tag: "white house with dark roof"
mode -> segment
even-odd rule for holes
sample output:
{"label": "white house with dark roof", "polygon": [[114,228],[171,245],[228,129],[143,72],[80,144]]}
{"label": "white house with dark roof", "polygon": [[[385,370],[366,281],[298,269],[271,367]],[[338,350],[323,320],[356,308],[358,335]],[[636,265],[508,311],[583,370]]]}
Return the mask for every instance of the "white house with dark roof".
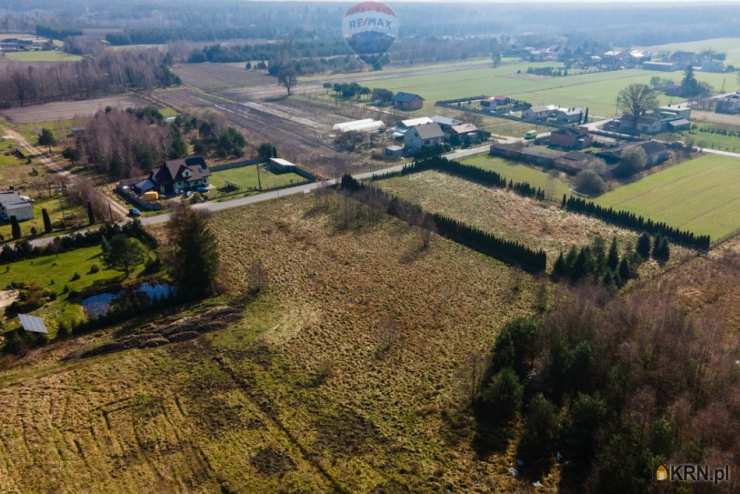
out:
{"label": "white house with dark roof", "polygon": [[432,123],[414,127],[405,133],[404,138],[404,148],[408,154],[413,154],[425,148],[431,147],[443,144],[445,139],[445,135],[440,126],[436,123]]}
{"label": "white house with dark roof", "polygon": [[209,182],[210,170],[204,158],[199,155],[180,159],[168,160],[158,169],[152,172],[148,178],[134,185],[134,189],[138,194],[142,194],[150,190],[154,190],[162,194],[168,195],[179,194],[189,191],[203,190],[208,188]]}

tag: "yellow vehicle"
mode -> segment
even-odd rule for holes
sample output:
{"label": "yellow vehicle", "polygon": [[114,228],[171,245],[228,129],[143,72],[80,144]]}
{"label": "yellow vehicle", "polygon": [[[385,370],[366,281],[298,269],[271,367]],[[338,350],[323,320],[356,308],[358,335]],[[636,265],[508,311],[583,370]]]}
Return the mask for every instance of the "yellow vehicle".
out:
{"label": "yellow vehicle", "polygon": [[151,202],[155,202],[159,200],[159,193],[156,191],[148,191],[143,194],[143,197],[146,201]]}

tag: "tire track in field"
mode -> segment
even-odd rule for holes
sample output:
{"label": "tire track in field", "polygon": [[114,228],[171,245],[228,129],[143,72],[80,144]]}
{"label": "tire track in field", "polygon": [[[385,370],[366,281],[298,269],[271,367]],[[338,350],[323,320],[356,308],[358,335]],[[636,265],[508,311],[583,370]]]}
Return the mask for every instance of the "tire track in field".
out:
{"label": "tire track in field", "polygon": [[332,486],[334,492],[341,493],[349,493],[323,466],[286,426],[276,415],[275,411],[268,410],[263,401],[259,399],[254,393],[251,385],[238,375],[224,360],[220,355],[213,355],[212,360],[219,368],[223,372],[227,375],[238,385],[240,389],[266,418],[287,437],[289,441],[295,448],[299,450],[304,459],[320,473],[321,477]]}

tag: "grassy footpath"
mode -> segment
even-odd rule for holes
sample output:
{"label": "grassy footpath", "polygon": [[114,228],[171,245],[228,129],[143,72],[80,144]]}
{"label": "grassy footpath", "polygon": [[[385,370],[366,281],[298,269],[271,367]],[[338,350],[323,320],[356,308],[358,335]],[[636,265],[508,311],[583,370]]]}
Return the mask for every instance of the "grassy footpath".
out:
{"label": "grassy footpath", "polygon": [[605,206],[628,210],[682,228],[701,234],[709,234],[714,242],[722,239],[740,228],[740,217],[737,212],[740,205],[740,159],[714,155],[707,155],[666,168],[628,185],[622,186],[600,197],[597,202]]}
{"label": "grassy footpath", "polygon": [[542,188],[552,198],[557,199],[568,193],[570,189],[569,184],[558,176],[547,173],[531,166],[487,155],[479,155],[462,160],[462,163],[475,166],[484,169],[494,171],[507,178],[516,182],[526,182],[533,186]]}

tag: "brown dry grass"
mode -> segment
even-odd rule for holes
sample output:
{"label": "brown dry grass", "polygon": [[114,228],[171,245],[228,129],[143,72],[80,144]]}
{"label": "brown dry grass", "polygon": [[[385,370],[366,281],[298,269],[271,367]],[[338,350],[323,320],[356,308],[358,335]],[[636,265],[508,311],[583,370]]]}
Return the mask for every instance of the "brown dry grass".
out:
{"label": "brown dry grass", "polygon": [[24,492],[137,491],[215,492],[221,487],[240,492],[328,492],[339,489],[349,492],[370,492],[376,489],[436,492],[449,488],[464,491],[509,492],[517,488],[507,470],[513,455],[511,447],[480,462],[471,446],[472,429],[465,415],[456,412],[467,403],[471,374],[465,370],[472,355],[488,351],[500,327],[513,317],[534,311],[538,280],[435,236],[425,250],[421,234],[388,217],[357,230],[338,231],[333,215],[319,210],[313,197],[295,197],[221,213],[213,218],[224,260],[224,280],[232,293],[242,293],[252,282],[254,261],[260,260],[267,275],[266,291],[246,307],[244,320],[225,330],[190,341],[147,350],[131,350],[89,359],[61,363],[61,356],[111,340],[106,332],[44,348],[0,373],[0,406],[5,411],[0,429],[0,489]]}
{"label": "brown dry grass", "polygon": [[[557,204],[525,198],[503,189],[489,188],[456,177],[433,171],[429,171],[375,182],[383,189],[422,206],[426,210],[443,214],[462,221],[507,239],[519,241],[532,248],[543,248],[548,256],[548,264],[550,268],[560,252],[566,252],[572,245],[579,246],[588,244],[599,235],[607,241],[607,249],[612,238],[616,237],[623,251],[634,246],[638,237],[634,232],[615,227],[596,219],[564,211]],[[669,266],[691,254],[685,249],[672,245],[672,256]],[[656,262],[650,261],[641,266],[640,275],[645,276],[654,274],[660,269]]]}

